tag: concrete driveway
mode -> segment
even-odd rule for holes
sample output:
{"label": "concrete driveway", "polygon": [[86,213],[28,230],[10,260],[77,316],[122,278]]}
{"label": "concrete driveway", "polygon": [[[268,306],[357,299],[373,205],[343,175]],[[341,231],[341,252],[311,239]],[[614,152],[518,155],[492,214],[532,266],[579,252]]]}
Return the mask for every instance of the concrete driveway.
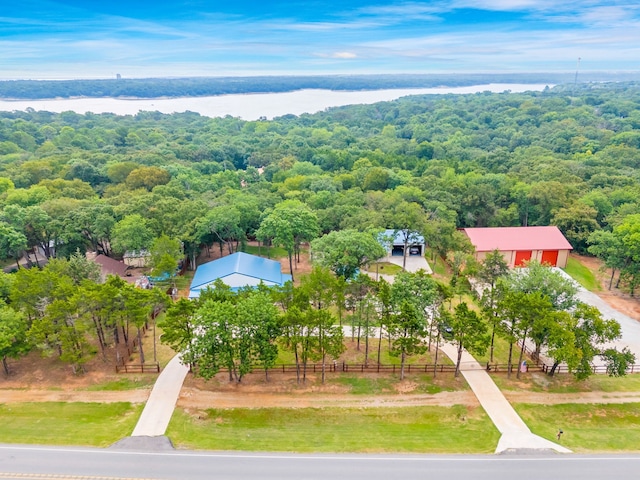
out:
{"label": "concrete driveway", "polygon": [[[425,257],[417,255],[410,255],[406,257],[406,271],[411,272],[416,272],[422,269],[428,274],[432,274],[433,272]],[[387,256],[380,261],[391,263],[402,267],[403,263],[403,256]]]}
{"label": "concrete driveway", "polygon": [[[620,349],[627,347],[636,355],[636,363],[640,362],[640,322],[616,310],[610,306],[596,294],[585,289],[574,281],[578,288],[578,292],[577,296],[580,301],[595,307],[602,313],[603,318],[608,319],[614,319],[620,323],[622,332],[622,338],[610,344]],[[565,277],[573,280],[568,274],[561,269],[557,268],[555,270],[560,272]]]}

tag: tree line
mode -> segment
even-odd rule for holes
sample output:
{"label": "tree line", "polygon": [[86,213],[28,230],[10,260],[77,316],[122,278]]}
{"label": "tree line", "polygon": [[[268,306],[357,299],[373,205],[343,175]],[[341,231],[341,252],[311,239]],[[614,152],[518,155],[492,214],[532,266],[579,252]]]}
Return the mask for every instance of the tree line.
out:
{"label": "tree line", "polygon": [[148,249],[162,234],[180,242],[193,265],[200,252],[217,244],[220,248],[236,250],[260,235],[265,241],[282,240],[272,221],[287,210],[285,200],[314,213],[315,224],[293,243],[292,258],[299,242],[342,230],[404,229],[421,233],[438,254],[451,259],[466,247],[455,229],[470,226],[558,225],[578,252],[598,254],[621,275],[616,284],[634,294],[639,258],[623,241],[609,241],[608,235],[636,228],[640,194],[638,185],[639,143],[638,86],[632,83],[577,85],[574,90],[561,86],[535,93],[414,96],[373,105],[335,108],[315,115],[286,116],[270,121],[244,121],[234,118],[209,119],[193,113],[167,115],[149,111],[130,116],[37,112],[0,112],[0,257],[14,260],[24,257],[37,266],[44,257],[68,257],[76,251],[94,250],[116,258],[128,250]]}
{"label": "tree line", "polygon": [[[474,273],[483,282],[479,291],[481,308],[462,300],[452,306],[453,289],[422,272],[398,274],[392,284],[361,274],[349,281],[318,265],[311,273],[302,277],[298,287],[289,282],[284,287],[232,290],[219,281],[194,301],[182,299],[170,307],[163,322],[163,341],[182,353],[184,361],[192,365],[195,373],[208,380],[222,369],[228,370],[230,381],[240,382],[243,376],[257,368],[263,368],[268,380],[268,370],[276,364],[279,348],[294,355],[298,383],[306,381],[308,362],[320,362],[323,383],[327,365],[338,359],[345,349],[344,326],[350,326],[358,350],[363,350],[365,366],[380,364],[383,347],[400,360],[400,379],[404,378],[406,361],[409,357],[431,351],[435,352],[433,375],[437,374],[438,349],[444,341],[456,345],[455,376],[459,375],[462,351],[466,350],[482,356],[490,346],[489,370],[494,362],[493,348],[496,335],[506,340],[509,345],[507,372],[510,377],[514,366],[519,379],[526,344],[533,341],[535,358],[543,354],[553,360],[551,376],[562,363],[580,380],[592,375],[594,362],[602,360],[611,376],[623,376],[636,358],[627,348],[620,350],[607,345],[621,336],[620,325],[614,320],[604,320],[598,310],[576,300],[577,290],[573,282],[547,267],[532,262],[528,271],[509,272],[500,254],[494,251]],[[377,338],[377,352],[369,348],[371,338]]]}
{"label": "tree line", "polygon": [[[193,366],[195,373],[208,380],[224,368],[229,372],[229,380],[238,382],[255,368],[264,368],[266,376],[278,359],[279,348],[294,356],[298,382],[306,380],[308,363],[320,361],[324,383],[326,365],[339,358],[345,349],[344,327],[349,325],[358,349],[364,349],[364,365],[381,363],[382,347],[399,359],[402,379],[408,357],[435,350],[434,376],[441,342],[451,342],[457,347],[456,376],[459,372],[462,350],[482,355],[490,347],[489,369],[494,361],[493,350],[496,334],[509,343],[508,372],[522,363],[527,340],[535,345],[534,357],[543,353],[554,360],[551,375],[562,362],[581,380],[591,374],[594,360],[603,360],[610,375],[623,375],[636,359],[631,352],[605,346],[621,336],[619,323],[603,319],[598,310],[578,302],[574,283],[547,267],[532,262],[527,271],[508,271],[500,252],[493,252],[481,263],[464,272],[480,280],[478,292],[481,308],[460,299],[453,308],[454,289],[421,272],[400,272],[392,284],[361,274],[349,279],[317,264],[310,273],[301,277],[296,285],[289,281],[282,287],[245,288],[235,291],[219,280],[196,299],[173,302],[162,291],[138,289],[116,276],[101,279],[96,265],[78,253],[68,260],[54,259],[41,269],[23,269],[12,275],[0,274],[0,357],[8,375],[8,358],[16,358],[36,349],[45,355],[55,355],[81,374],[87,362],[98,354],[106,362],[127,360],[135,342],[141,363],[146,362],[141,333],[152,317],[165,309],[162,340],[183,355],[183,360]],[[377,337],[377,351],[370,350],[370,340]]]}
{"label": "tree line", "polygon": [[[91,80],[66,80],[60,81],[26,80],[0,81],[0,98],[23,99],[36,99],[82,97],[135,97],[148,98],[225,95],[230,94],[286,92],[303,89],[347,90],[351,91],[402,88],[422,88],[446,86],[465,86],[494,83],[507,83],[556,84],[571,81],[570,75],[557,73],[531,74],[430,74],[342,75],[287,76],[221,77],[161,78],[131,79],[122,78]],[[601,75],[599,81],[609,75]]]}
{"label": "tree line", "polygon": [[[150,111],[128,116],[39,112],[0,112],[0,257],[18,278],[30,275],[45,290],[32,297],[42,303],[27,308],[12,299],[7,306],[25,317],[29,330],[44,317],[51,320],[56,304],[55,327],[42,328],[39,343],[53,352],[86,351],[78,336],[74,314],[64,313],[78,286],[71,281],[60,292],[63,303],[52,301],[52,279],[36,276],[47,269],[23,272],[22,265],[41,267],[47,262],[66,261],[89,250],[120,258],[126,251],[155,250],[159,273],[174,273],[175,258],[184,254],[194,269],[200,252],[214,247],[225,253],[245,249],[249,239],[284,247],[289,258],[290,271],[294,274],[302,243],[311,242],[314,261],[346,279],[357,278],[357,270],[380,253],[375,233],[385,229],[423,234],[434,256],[445,258],[453,272],[453,288],[465,271],[470,245],[457,228],[471,226],[558,225],[577,251],[602,257],[619,287],[635,293],[640,262],[636,239],[639,226],[640,90],[635,83],[563,85],[534,93],[412,96],[392,102],[336,108],[315,115],[285,116],[269,121],[245,121],[229,117],[212,120],[193,113],[166,115]],[[585,315],[561,320],[568,325],[589,323]],[[393,309],[409,318],[416,312],[400,304]],[[522,331],[525,340],[539,330],[531,325]],[[374,303],[361,307],[363,312],[377,310]],[[459,315],[473,317],[472,307]],[[501,298],[495,288],[495,306]]]}

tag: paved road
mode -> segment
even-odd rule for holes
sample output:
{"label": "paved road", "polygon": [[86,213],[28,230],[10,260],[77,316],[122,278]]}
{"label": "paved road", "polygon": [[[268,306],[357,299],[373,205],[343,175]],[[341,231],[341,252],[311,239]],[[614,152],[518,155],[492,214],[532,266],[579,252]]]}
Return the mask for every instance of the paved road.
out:
{"label": "paved road", "polygon": [[70,448],[27,447],[0,445],[0,479],[77,480],[103,480],[117,478],[171,480],[300,480],[388,480],[394,478],[405,480],[439,478],[450,480],[511,480],[568,479],[591,480],[614,479],[618,480],[637,479],[640,468],[640,455],[579,456],[575,455],[520,456],[512,455],[485,456],[359,455],[313,455],[226,453],[205,453],[188,451],[164,452],[147,452]]}

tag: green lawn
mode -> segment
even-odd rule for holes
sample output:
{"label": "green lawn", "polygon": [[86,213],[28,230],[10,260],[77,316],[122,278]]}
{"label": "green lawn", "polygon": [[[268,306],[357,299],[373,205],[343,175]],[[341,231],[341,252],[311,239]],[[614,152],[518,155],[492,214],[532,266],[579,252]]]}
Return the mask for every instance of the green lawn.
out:
{"label": "green lawn", "polygon": [[575,452],[614,451],[640,451],[640,403],[628,404],[573,404],[549,405],[516,404],[513,406],[533,432],[555,442],[558,429],[563,429],[563,434],[560,443]]}
{"label": "green lawn", "polygon": [[572,257],[569,257],[565,271],[568,274],[585,288],[590,291],[600,291],[601,289],[600,285],[594,273],[576,259]]}
{"label": "green lawn", "polygon": [[632,374],[622,377],[611,377],[601,374],[593,375],[583,381],[576,380],[572,374],[561,374],[551,377],[541,372],[529,372],[518,380],[514,376],[509,380],[503,375],[494,375],[493,378],[495,382],[501,390],[513,390],[517,391],[526,390],[537,392],[560,393],[601,392],[640,392],[640,374]]}
{"label": "green lawn", "polygon": [[181,410],[175,410],[167,434],[175,444],[182,448],[221,450],[311,452],[374,452],[489,453],[494,451],[499,437],[499,433],[481,408],[470,408],[462,406],[445,407],[359,408],[319,408],[288,409],[278,408],[252,409],[208,410],[193,417]]}
{"label": "green lawn", "polygon": [[[509,345],[507,341],[496,334],[494,342],[494,363],[502,364],[506,365],[508,361]],[[488,347],[484,355],[475,355],[476,360],[482,365],[484,365],[490,360],[490,347]],[[512,362],[516,365],[518,360],[520,351],[518,346],[514,344],[512,356]],[[489,335],[491,332],[491,328],[489,325]]]}
{"label": "green lawn", "polygon": [[131,390],[153,386],[159,376],[156,374],[141,374],[137,376],[122,376],[121,378],[103,383],[89,386],[85,390],[94,391],[122,391]]}
{"label": "green lawn", "polygon": [[284,258],[288,258],[288,254],[286,250],[280,247],[270,247],[264,246],[260,247],[248,245],[244,247],[244,252],[255,255],[259,255],[263,257],[274,259]]}
{"label": "green lawn", "polygon": [[[399,390],[395,387],[400,383],[399,376],[393,376],[381,374],[373,374],[367,375],[346,373],[342,373],[330,378],[328,383],[333,383],[349,387],[349,393],[356,395],[366,395],[395,394]],[[440,374],[435,381],[431,373],[410,373],[406,374],[405,380],[410,382],[414,382],[418,385],[412,392],[406,394],[435,394],[444,391],[451,391],[469,389],[465,380],[457,379],[450,373]]]}
{"label": "green lawn", "polygon": [[[448,270],[447,266],[443,259],[439,255],[435,255],[433,251],[427,248],[425,254],[426,259],[433,270],[434,274],[446,277],[450,277],[451,275]],[[433,260],[434,256],[435,256],[435,261]]]}
{"label": "green lawn", "polygon": [[392,263],[386,262],[377,262],[368,266],[367,271],[374,273],[377,271],[380,274],[395,275],[403,271],[401,266]]}
{"label": "green lawn", "polygon": [[78,403],[44,402],[40,403],[0,404],[0,443],[42,444],[59,445],[81,445],[101,447],[109,446],[124,437],[130,435],[142,410],[142,405],[133,406],[129,403]]}

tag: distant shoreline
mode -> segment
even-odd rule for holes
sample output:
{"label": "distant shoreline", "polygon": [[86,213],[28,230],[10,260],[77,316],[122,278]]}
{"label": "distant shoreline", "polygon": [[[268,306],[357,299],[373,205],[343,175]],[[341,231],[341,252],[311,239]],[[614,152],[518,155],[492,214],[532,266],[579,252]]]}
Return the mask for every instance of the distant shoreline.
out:
{"label": "distant shoreline", "polygon": [[547,87],[551,88],[554,84],[528,84],[495,83],[469,86],[362,90],[301,89],[287,92],[226,94],[213,96],[163,97],[146,98],[142,97],[83,97],[27,100],[21,99],[0,99],[0,111],[47,111],[57,113],[72,111],[81,114],[90,112],[96,114],[108,113],[120,115],[134,115],[142,111],[160,112],[166,114],[192,112],[212,118],[230,116],[248,120],[269,119],[290,114],[297,115],[322,111],[328,108],[359,104],[369,104],[384,101],[391,101],[405,96],[416,95],[471,94],[488,91],[495,93],[509,92],[542,91]]}
{"label": "distant shoreline", "polygon": [[[441,85],[429,87],[411,87],[352,89],[308,88],[301,88],[284,91],[256,92],[228,93],[197,95],[181,95],[177,96],[169,95],[147,97],[143,96],[111,96],[107,95],[101,96],[77,95],[78,96],[33,98],[12,97],[0,98],[0,102],[36,102],[41,101],[45,102],[102,99],[109,99],[127,101],[177,100],[185,99],[213,98],[240,95],[272,95],[311,91],[322,92],[332,92],[349,94],[366,93],[382,91],[411,91],[438,90],[442,93],[435,92],[431,94],[443,94],[456,93],[463,94],[478,93],[478,88],[487,87],[488,92],[499,93],[495,88],[504,86],[506,91],[512,89],[507,87],[516,87],[520,92],[522,87],[531,86],[533,91],[539,91],[541,86],[552,88],[557,84],[553,83],[544,84],[540,83],[502,83],[497,82],[484,84],[457,86]],[[463,92],[456,92],[452,90],[466,90]]]}

